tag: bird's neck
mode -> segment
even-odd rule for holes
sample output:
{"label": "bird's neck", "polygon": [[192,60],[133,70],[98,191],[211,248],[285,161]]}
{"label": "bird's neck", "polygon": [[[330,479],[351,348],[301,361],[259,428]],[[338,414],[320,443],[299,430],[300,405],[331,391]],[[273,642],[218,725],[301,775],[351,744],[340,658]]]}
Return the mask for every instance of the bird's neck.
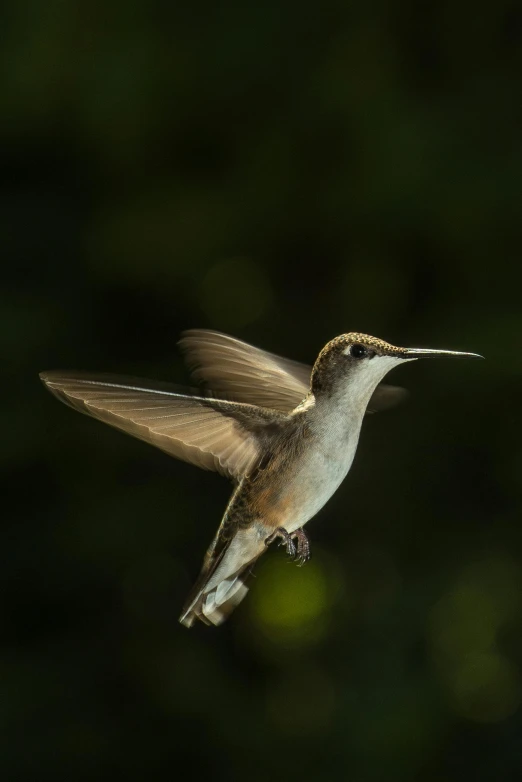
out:
{"label": "bird's neck", "polygon": [[315,409],[323,414],[328,415],[338,412],[359,417],[364,416],[369,402],[381,378],[377,379],[363,374],[347,382],[338,382],[314,394]]}
{"label": "bird's neck", "polygon": [[359,434],[366,409],[375,388],[374,384],[368,384],[368,387],[355,389],[348,387],[331,389],[327,394],[310,394],[305,404],[307,418],[312,429],[320,435],[329,436],[334,431],[347,437],[357,439]]}

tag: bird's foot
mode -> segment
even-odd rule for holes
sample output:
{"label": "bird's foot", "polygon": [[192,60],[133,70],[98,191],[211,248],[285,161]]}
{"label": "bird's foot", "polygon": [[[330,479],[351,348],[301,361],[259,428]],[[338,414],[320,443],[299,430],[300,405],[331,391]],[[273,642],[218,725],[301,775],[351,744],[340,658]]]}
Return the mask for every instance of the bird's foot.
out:
{"label": "bird's foot", "polygon": [[[282,527],[278,527],[265,541],[265,545],[268,546],[278,538],[280,539],[279,545],[285,545],[287,553],[291,559],[295,559],[299,565],[303,565],[310,557],[310,547],[308,539],[302,528],[300,528],[291,533]],[[297,547],[294,541],[295,538],[297,542]]]}
{"label": "bird's foot", "polygon": [[311,555],[310,550],[310,543],[305,533],[301,527],[293,532],[293,536],[297,541],[297,554],[296,558],[298,566],[302,566],[309,560]]}
{"label": "bird's foot", "polygon": [[292,540],[293,534],[287,532],[287,530],[282,527],[278,527],[265,541],[265,545],[268,546],[278,538],[280,539],[279,545],[285,545],[287,553],[292,559],[296,557],[296,548]]}

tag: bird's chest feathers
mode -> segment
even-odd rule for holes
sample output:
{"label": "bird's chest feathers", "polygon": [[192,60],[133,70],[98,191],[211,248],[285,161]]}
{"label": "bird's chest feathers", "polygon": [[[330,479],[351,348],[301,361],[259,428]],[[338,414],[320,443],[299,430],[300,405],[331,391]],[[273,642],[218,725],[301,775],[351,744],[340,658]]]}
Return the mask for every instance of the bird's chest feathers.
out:
{"label": "bird's chest feathers", "polygon": [[309,487],[305,493],[316,495],[319,508],[333,494],[347,474],[352,464],[358,443],[360,428],[360,423],[340,418],[317,428],[313,435],[314,446],[310,448],[304,458],[300,472],[300,480]]}
{"label": "bird's chest feathers", "polygon": [[267,492],[263,515],[277,526],[283,526],[290,532],[303,525],[319,511],[336,490],[350,469],[356,450],[361,422],[352,420],[344,416],[314,422],[309,429],[298,456],[287,465]]}

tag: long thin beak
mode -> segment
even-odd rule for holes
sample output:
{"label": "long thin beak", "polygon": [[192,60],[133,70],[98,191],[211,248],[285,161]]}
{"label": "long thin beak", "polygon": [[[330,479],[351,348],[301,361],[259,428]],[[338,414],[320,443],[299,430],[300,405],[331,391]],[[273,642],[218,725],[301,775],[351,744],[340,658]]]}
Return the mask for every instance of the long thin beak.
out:
{"label": "long thin beak", "polygon": [[431,357],[448,357],[471,358],[476,358],[483,359],[484,357],[478,354],[465,352],[442,350],[420,349],[415,349],[411,348],[406,350],[408,351],[402,356],[407,359],[413,359]]}

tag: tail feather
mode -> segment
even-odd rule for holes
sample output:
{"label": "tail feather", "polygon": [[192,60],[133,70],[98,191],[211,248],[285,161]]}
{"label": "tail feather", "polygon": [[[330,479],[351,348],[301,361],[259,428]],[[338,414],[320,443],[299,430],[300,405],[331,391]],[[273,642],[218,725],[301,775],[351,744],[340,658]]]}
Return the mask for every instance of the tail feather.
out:
{"label": "tail feather", "polygon": [[230,578],[224,579],[214,588],[206,592],[201,589],[182,614],[179,621],[186,627],[191,627],[197,618],[206,624],[216,626],[222,623],[242,600],[248,592],[248,587],[245,583],[251,574],[251,569]]}
{"label": "tail feather", "polygon": [[230,585],[226,585],[226,580],[221,583],[214,593],[209,593],[205,599],[202,609],[203,616],[216,626],[222,623],[241,601],[248,592],[248,588],[245,584],[242,578],[237,576]]}
{"label": "tail feather", "polygon": [[218,625],[222,623],[246,595],[248,588],[246,584],[252,571],[252,567],[260,555],[266,550],[264,529],[260,531],[250,528],[244,528],[236,531],[232,538],[227,539],[218,532],[217,538],[207,553],[202,572],[189,597],[179,620],[184,626],[191,627],[197,618],[207,624]]}

